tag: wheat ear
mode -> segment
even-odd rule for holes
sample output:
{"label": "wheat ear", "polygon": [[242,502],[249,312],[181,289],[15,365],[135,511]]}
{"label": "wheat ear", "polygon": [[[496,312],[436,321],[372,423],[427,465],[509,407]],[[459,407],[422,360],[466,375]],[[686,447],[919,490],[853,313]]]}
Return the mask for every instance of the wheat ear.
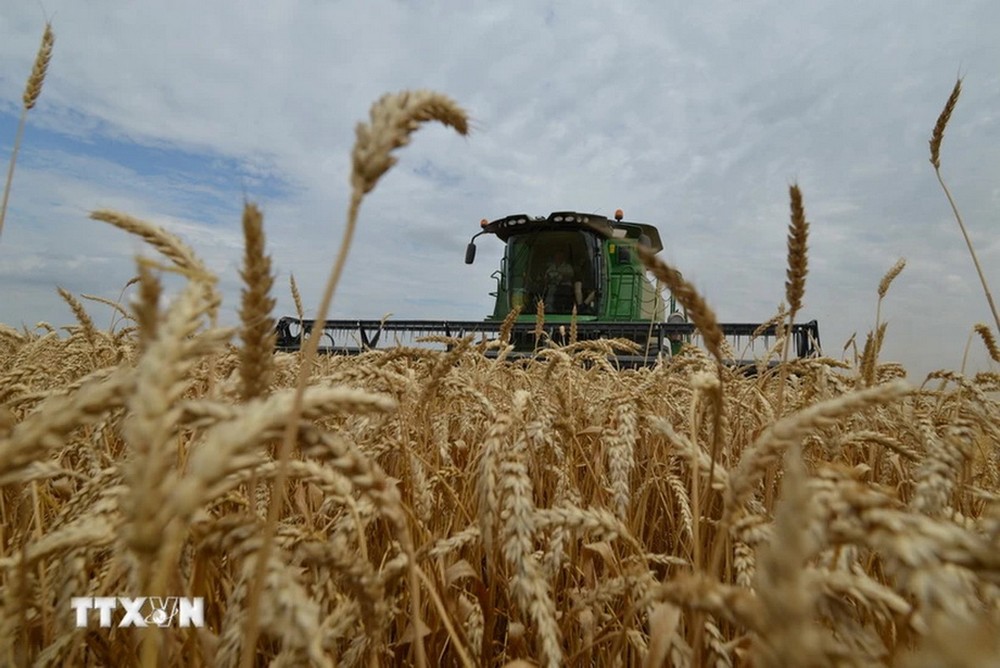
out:
{"label": "wheat ear", "polygon": [[943,138],[944,132],[954,110],[961,93],[962,79],[958,78],[950,94],[948,99],[937,120],[932,132],[932,136],[929,142],[930,152],[930,161],[936,170],[940,168],[940,148]]}
{"label": "wheat ear", "polygon": [[731,521],[760,481],[762,472],[769,466],[777,462],[783,452],[814,429],[832,424],[837,420],[862,409],[895,402],[912,391],[909,385],[902,381],[894,381],[817,403],[780,420],[766,429],[754,443],[744,451],[737,466],[731,470],[730,485],[726,492],[726,521]]}
{"label": "wheat ear", "polygon": [[805,287],[805,280],[808,269],[807,262],[807,241],[809,224],[806,219],[801,191],[796,183],[789,187],[791,215],[791,220],[788,233],[788,266],[786,270],[786,299],[789,305],[789,322],[793,325],[796,313],[801,310]]}
{"label": "wheat ear", "polygon": [[54,36],[50,23],[46,23],[40,47],[23,95],[23,105],[15,140],[10,159],[0,212],[0,235],[2,233],[16,160],[23,135],[26,122],[27,112],[34,107],[40,95],[54,46]]}
{"label": "wheat ear", "polygon": [[[173,558],[183,537],[178,527],[163,523],[160,511],[170,491],[165,484],[177,462],[177,427],[179,412],[178,403],[188,384],[188,376],[197,361],[198,343],[196,336],[202,317],[210,308],[206,290],[196,281],[190,281],[162,320],[155,339],[150,340],[135,369],[135,390],[127,404],[128,418],[122,429],[130,452],[122,470],[127,489],[121,500],[121,511],[125,518],[125,542],[133,559],[131,584],[136,592],[158,593],[159,586],[177,565]],[[140,641],[143,664],[149,665],[163,643],[158,634],[144,633]]]}
{"label": "wheat ear", "polygon": [[533,331],[536,352],[539,346],[539,343],[544,333],[545,311],[545,306],[543,300],[539,299],[536,304],[536,312],[535,327]]}
{"label": "wheat ear", "polygon": [[533,553],[533,516],[535,511],[532,482],[527,463],[527,440],[524,433],[523,416],[531,398],[527,391],[519,390],[514,397],[512,411],[517,430],[500,455],[498,475],[502,545],[502,552],[508,567],[511,595],[525,617],[535,624],[539,652],[545,665],[552,667],[562,664],[561,635],[557,622],[556,609],[548,584]]}
{"label": "wheat ear", "polygon": [[273,353],[275,337],[275,323],[271,313],[276,301],[269,295],[274,281],[271,271],[271,259],[265,253],[265,238],[263,230],[263,218],[258,206],[246,202],[243,214],[243,227],[245,242],[244,266],[240,274],[245,284],[240,313],[242,324],[241,336],[243,345],[239,353],[240,394],[244,401],[264,395],[268,392],[273,374]]}
{"label": "wheat ear", "polygon": [[506,346],[510,343],[512,330],[516,321],[522,310],[522,306],[518,305],[508,313],[508,315],[503,320],[499,331],[498,340],[501,346]]}
{"label": "wheat ear", "polygon": [[960,213],[954,200],[940,173],[940,148],[944,132],[954,110],[961,92],[962,81],[959,77],[936,123],[929,143],[931,156],[930,161],[934,168],[936,176],[948,200],[966,243],[984,291],[998,330],[1000,332],[1000,317],[991,292]]}
{"label": "wheat ear", "polygon": [[662,283],[667,286],[671,293],[684,308],[694,324],[704,338],[706,348],[721,363],[724,337],[714,312],[692,284],[685,280],[680,272],[667,264],[645,247],[639,246],[639,255],[647,269]]}
{"label": "wheat ear", "polygon": [[301,323],[304,318],[304,312],[300,293],[293,274],[290,274],[290,289],[293,299],[296,311],[296,313],[301,325]]}
{"label": "wheat ear", "polygon": [[111,210],[98,210],[90,213],[90,218],[108,223],[141,238],[170,260],[190,278],[197,278],[214,283],[216,279],[188,245],[184,243],[177,237],[162,228],[137,218]]}
{"label": "wheat ear", "polygon": [[159,324],[159,302],[162,291],[162,285],[159,279],[152,271],[148,261],[140,259],[138,265],[139,292],[137,298],[132,305],[132,310],[138,326],[138,346],[140,353],[146,350],[150,342],[156,338]]}
{"label": "wheat ear", "polygon": [[63,299],[70,307],[81,326],[85,337],[92,350],[96,349],[97,339],[97,331],[92,319],[79,301],[69,292],[61,287],[57,287],[57,291]]}
{"label": "wheat ear", "polygon": [[983,323],[979,323],[974,326],[975,331],[979,334],[990,355],[991,359],[995,362],[1000,363],[1000,350],[994,337],[988,326]]}
{"label": "wheat ear", "polygon": [[867,335],[860,362],[860,377],[865,386],[871,386],[875,381],[875,373],[877,365],[877,361],[884,339],[887,323],[881,323],[877,329]]}
{"label": "wheat ear", "polygon": [[[326,284],[316,316],[318,324],[325,321],[347,259],[363,197],[377,185],[378,181],[396,162],[393,151],[408,144],[413,133],[425,122],[438,121],[464,135],[468,133],[468,120],[464,111],[450,98],[432,91],[404,91],[397,94],[388,94],[379,99],[370,109],[370,123],[357,125],[355,145],[352,152],[351,195],[344,234],[339,251]],[[295,398],[278,454],[279,471],[272,483],[272,494],[262,544],[262,556],[258,564],[247,607],[246,644],[241,660],[242,668],[251,668],[259,630],[257,619],[262,579],[277,523],[278,513],[285,500],[286,465],[290,454],[301,410],[302,398],[318,348],[322,328],[321,324],[312,330],[306,342],[298,378]],[[420,616],[419,595],[419,579],[417,575],[412,540],[408,534],[397,537],[409,560],[409,578],[413,624],[419,625]],[[427,664],[422,639],[415,641],[416,663],[421,668]]]}
{"label": "wheat ear", "polygon": [[900,258],[886,273],[879,282],[878,293],[878,297],[875,326],[877,330],[880,324],[880,319],[881,305],[884,298],[887,293],[889,288],[894,280],[903,270],[906,264],[905,258]]}

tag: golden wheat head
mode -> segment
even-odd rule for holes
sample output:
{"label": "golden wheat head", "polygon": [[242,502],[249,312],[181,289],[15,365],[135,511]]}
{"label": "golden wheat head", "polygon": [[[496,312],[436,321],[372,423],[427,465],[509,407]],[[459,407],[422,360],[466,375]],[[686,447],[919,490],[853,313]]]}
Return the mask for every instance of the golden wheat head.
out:
{"label": "golden wheat head", "polygon": [[805,286],[805,280],[808,269],[807,256],[807,241],[809,224],[806,219],[801,192],[797,184],[789,187],[790,197],[791,219],[788,234],[788,267],[786,271],[786,297],[792,316],[801,309]]}
{"label": "golden wheat head", "polygon": [[671,293],[684,308],[694,324],[704,338],[706,348],[717,360],[722,361],[724,337],[714,312],[693,285],[685,279],[679,271],[668,265],[645,247],[639,246],[639,255],[648,270],[671,291]]}
{"label": "golden wheat head", "polygon": [[952,91],[934,127],[931,138],[929,142],[931,155],[930,160],[935,169],[940,168],[939,152],[945,129],[955,108],[961,92],[962,79],[957,79]]}
{"label": "golden wheat head", "polygon": [[371,107],[369,124],[359,124],[356,129],[356,141],[352,155],[352,172],[351,181],[356,193],[364,194],[370,192],[379,180],[397,161],[392,155],[392,151],[408,144],[411,136],[423,122],[436,121],[453,128],[462,135],[468,134],[468,119],[466,114],[456,103],[446,96],[432,91],[418,90],[385,95]]}
{"label": "golden wheat head", "polygon": [[983,323],[979,323],[974,326],[975,331],[979,334],[990,355],[991,359],[995,362],[1000,363],[1000,347],[998,347],[997,342],[988,326]]}
{"label": "golden wheat head", "polygon": [[906,261],[905,258],[900,258],[885,274],[880,281],[878,289],[878,294],[879,298],[884,298],[893,280],[902,272],[906,265]]}
{"label": "golden wheat head", "polygon": [[51,24],[47,23],[31,74],[28,80],[23,96],[23,102],[24,108],[29,110],[34,107],[40,95],[53,50],[54,42],[54,35],[51,28]]}
{"label": "golden wheat head", "polygon": [[275,323],[271,314],[276,300],[270,295],[274,280],[271,270],[271,259],[265,252],[265,239],[262,214],[256,205],[248,203],[244,206],[243,223],[245,242],[244,266],[240,274],[245,284],[240,313],[242,324],[241,336],[243,343],[240,354],[241,397],[246,400],[261,396],[268,390],[273,372],[273,352],[275,337]]}

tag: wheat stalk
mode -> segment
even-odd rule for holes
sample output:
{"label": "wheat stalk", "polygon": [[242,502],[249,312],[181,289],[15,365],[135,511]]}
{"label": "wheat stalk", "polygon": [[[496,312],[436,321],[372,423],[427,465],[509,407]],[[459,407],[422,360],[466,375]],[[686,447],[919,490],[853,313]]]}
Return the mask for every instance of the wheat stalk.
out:
{"label": "wheat stalk", "polygon": [[[713,421],[711,463],[709,469],[709,479],[714,478],[714,471],[722,440],[723,408],[723,351],[725,340],[714,312],[693,285],[684,279],[680,272],[667,264],[644,246],[638,246],[639,255],[647,269],[652,272],[659,282],[667,286],[673,296],[682,306],[688,316],[702,335],[706,347],[716,361],[718,383],[710,394],[713,407]],[[700,504],[698,499],[692,498],[693,503],[696,507]]]}
{"label": "wheat stalk", "polygon": [[807,473],[798,439],[790,442],[785,458],[785,474],[782,480],[782,493],[775,511],[774,539],[764,546],[757,562],[756,575],[764,629],[760,639],[764,647],[762,652],[765,666],[785,666],[789,660],[793,665],[818,665],[825,640],[812,621],[815,610],[815,590],[808,585],[803,572],[807,562],[818,550],[814,524],[819,518],[818,507],[806,488]]}
{"label": "wheat stalk", "polygon": [[[393,95],[386,95],[373,105],[370,112],[370,124],[359,124],[356,129],[356,141],[352,152],[351,195],[344,236],[321,299],[316,318],[320,324],[324,323],[347,258],[364,195],[373,190],[379,180],[396,162],[393,151],[408,144],[413,133],[425,122],[438,121],[464,135],[469,131],[466,113],[446,96],[428,91],[406,92]],[[277,456],[283,468],[289,457],[302,399],[319,343],[322,325],[314,328],[306,342],[296,390],[296,397]],[[284,476],[279,473],[273,485],[262,549],[265,558],[270,548],[277,520],[278,508],[284,503]],[[248,650],[242,654],[241,668],[251,668],[252,648],[256,646],[259,587],[254,585],[249,595],[246,629]],[[411,566],[410,581],[414,623],[419,619],[419,582],[415,571]],[[422,640],[415,642],[417,665],[422,668],[426,665]],[[413,549],[409,536],[400,535],[405,553],[412,558]],[[266,559],[262,559],[258,564],[256,583],[261,580]]]}
{"label": "wheat stalk", "polygon": [[879,283],[878,290],[878,298],[876,312],[875,330],[878,331],[881,323],[881,308],[882,302],[889,288],[893,281],[902,271],[905,268],[906,262],[905,258],[900,258],[883,276]]}
{"label": "wheat stalk", "polygon": [[606,451],[608,462],[609,480],[613,495],[615,512],[619,520],[626,522],[629,509],[632,471],[635,465],[635,451],[637,432],[637,421],[634,404],[625,399],[614,410],[613,421],[606,439]]}
{"label": "wheat stalk", "polygon": [[982,286],[998,331],[1000,331],[1000,317],[990,289],[983,272],[974,248],[957,206],[940,172],[940,148],[945,130],[958,101],[961,91],[962,81],[959,77],[934,127],[930,141],[931,164],[933,165],[937,179],[947,198],[965,241]]}
{"label": "wheat stalk", "polygon": [[[536,624],[540,653],[549,667],[557,666],[562,662],[561,636],[555,617],[555,606],[546,581],[532,552],[533,516],[535,510],[532,498],[532,483],[528,472],[525,454],[526,441],[522,432],[514,436],[512,445],[505,448],[500,458],[498,476],[500,516],[503,521],[501,532],[503,543],[502,551],[510,573],[510,585],[514,598],[523,614]],[[515,428],[520,428],[529,394],[520,390],[514,397],[513,417]]]}

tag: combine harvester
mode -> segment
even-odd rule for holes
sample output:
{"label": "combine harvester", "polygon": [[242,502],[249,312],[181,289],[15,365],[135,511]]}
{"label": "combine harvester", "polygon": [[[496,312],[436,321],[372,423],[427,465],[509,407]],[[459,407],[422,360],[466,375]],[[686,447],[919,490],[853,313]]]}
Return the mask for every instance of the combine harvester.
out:
{"label": "combine harvester", "polygon": [[[618,364],[624,367],[651,365],[662,355],[675,355],[684,343],[696,340],[696,332],[672,297],[664,300],[661,289],[649,279],[637,252],[639,245],[658,253],[663,248],[658,230],[652,225],[624,221],[619,209],[613,221],[602,215],[558,211],[546,217],[512,215],[490,222],[484,219],[467,247],[465,262],[472,265],[476,254],[475,238],[491,233],[507,245],[500,268],[491,275],[497,280],[493,313],[483,321],[387,320],[328,320],[322,324],[324,338],[320,350],[330,353],[357,354],[380,345],[416,345],[419,338],[428,336],[461,337],[473,333],[487,339],[497,338],[504,320],[515,307],[523,309],[510,333],[516,356],[532,355],[537,345],[536,307],[540,301],[544,306],[544,335],[556,343],[566,343],[575,307],[577,341],[619,337],[637,343],[641,353],[615,356]],[[757,333],[761,340],[751,340],[760,324],[743,323],[719,325],[738,355],[751,345],[749,358],[730,360],[735,365],[755,366],[752,348],[759,342],[765,351],[775,335],[774,325]],[[316,321],[283,316],[277,323],[277,350],[297,351],[306,335],[317,325]],[[819,355],[819,337],[817,321],[794,325],[791,338],[792,351],[798,358]]]}

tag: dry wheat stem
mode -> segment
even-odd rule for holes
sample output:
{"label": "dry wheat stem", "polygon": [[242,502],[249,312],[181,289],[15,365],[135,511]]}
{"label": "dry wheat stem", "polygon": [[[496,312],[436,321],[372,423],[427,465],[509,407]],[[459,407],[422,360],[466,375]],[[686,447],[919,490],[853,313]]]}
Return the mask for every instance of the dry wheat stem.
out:
{"label": "dry wheat stem", "polygon": [[[105,305],[112,309],[115,313],[125,319],[131,319],[131,317],[121,304],[110,299],[95,295],[81,293],[81,297],[84,299]],[[109,327],[109,331],[113,330],[115,324],[119,321],[114,317],[112,323]]]}
{"label": "dry wheat stem", "polygon": [[13,175],[15,170],[16,160],[23,137],[27,113],[27,109],[22,109],[20,118],[8,167],[8,170],[3,195],[2,203],[0,203],[0,235],[2,235],[12,182]]}
{"label": "dry wheat stem", "polygon": [[940,147],[945,129],[959,98],[962,80],[958,79],[935,125],[930,142],[931,162],[934,168],[937,179],[946,196],[962,234],[982,285],[998,331],[1000,331],[1000,315],[994,302],[992,294],[957,206],[940,172]]}
{"label": "dry wheat stem", "polygon": [[[787,243],[786,300],[789,306],[788,319],[788,332],[787,336],[791,336],[791,330],[794,325],[796,315],[801,308],[805,287],[805,280],[808,268],[808,249],[807,245],[809,224],[806,219],[801,190],[796,183],[789,187],[790,209],[790,220]],[[784,392],[787,381],[788,368],[787,363],[791,345],[783,345],[780,379],[777,395],[775,412],[779,417],[783,411]],[[770,483],[767,488],[771,488]]]}
{"label": "dry wheat stem", "polygon": [[984,291],[989,306],[998,330],[1000,332],[1000,316],[991,291],[960,213],[949,190],[942,177],[939,169],[935,167],[935,172],[939,183],[945,193],[956,220],[960,228]]}
{"label": "dry wheat stem", "polygon": [[892,282],[902,271],[906,264],[905,258],[900,258],[886,273],[880,281],[878,288],[878,297],[876,310],[875,329],[876,333],[880,331],[884,332],[884,330],[880,330],[881,320],[881,310],[882,302]]}

